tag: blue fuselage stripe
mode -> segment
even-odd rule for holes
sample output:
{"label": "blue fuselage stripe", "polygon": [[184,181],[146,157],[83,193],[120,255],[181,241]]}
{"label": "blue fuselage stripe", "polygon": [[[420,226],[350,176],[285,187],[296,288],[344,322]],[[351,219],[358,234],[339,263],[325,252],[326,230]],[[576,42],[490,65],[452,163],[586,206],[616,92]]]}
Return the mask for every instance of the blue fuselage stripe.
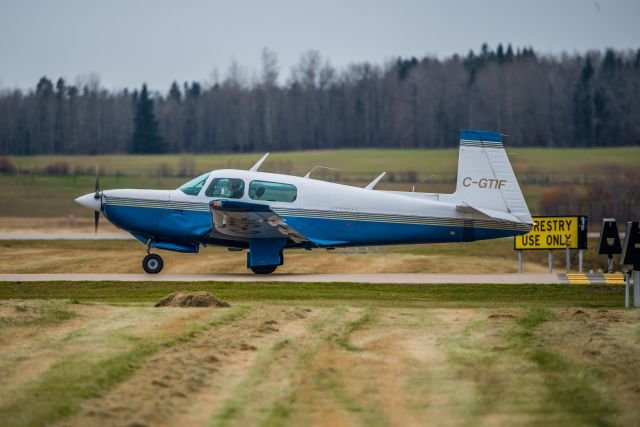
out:
{"label": "blue fuselage stripe", "polygon": [[[465,227],[459,223],[445,224],[435,224],[388,222],[382,220],[366,221],[355,219],[340,219],[285,215],[281,215],[287,224],[312,241],[339,241],[349,245],[365,245],[419,243],[456,242],[514,236],[527,233],[523,230],[485,227]],[[202,210],[188,210],[133,206],[126,204],[104,204],[104,214],[115,225],[130,232],[160,240],[167,241],[202,243],[211,241],[209,235],[212,226],[210,213]]]}

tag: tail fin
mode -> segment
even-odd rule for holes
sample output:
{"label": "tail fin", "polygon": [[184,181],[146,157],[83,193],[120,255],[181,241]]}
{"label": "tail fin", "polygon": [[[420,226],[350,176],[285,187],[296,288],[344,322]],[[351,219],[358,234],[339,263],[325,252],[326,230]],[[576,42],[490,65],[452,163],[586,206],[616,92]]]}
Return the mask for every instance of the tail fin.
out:
{"label": "tail fin", "polygon": [[462,130],[460,134],[460,143],[456,195],[469,207],[480,211],[489,213],[493,211],[490,216],[516,219],[520,222],[527,224],[533,223],[529,210],[498,133],[488,131]]}

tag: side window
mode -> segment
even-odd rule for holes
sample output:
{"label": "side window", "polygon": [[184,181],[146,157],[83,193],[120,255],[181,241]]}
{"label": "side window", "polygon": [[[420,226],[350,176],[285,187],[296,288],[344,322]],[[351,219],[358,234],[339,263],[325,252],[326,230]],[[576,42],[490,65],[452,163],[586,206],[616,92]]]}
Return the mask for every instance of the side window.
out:
{"label": "side window", "polygon": [[241,179],[227,178],[215,178],[210,183],[205,193],[206,197],[220,197],[225,198],[238,199],[242,197],[244,193],[244,183]]}
{"label": "side window", "polygon": [[293,185],[289,184],[261,181],[252,181],[249,186],[249,197],[254,200],[274,201],[281,202],[292,202],[296,200],[297,196],[297,188]]}

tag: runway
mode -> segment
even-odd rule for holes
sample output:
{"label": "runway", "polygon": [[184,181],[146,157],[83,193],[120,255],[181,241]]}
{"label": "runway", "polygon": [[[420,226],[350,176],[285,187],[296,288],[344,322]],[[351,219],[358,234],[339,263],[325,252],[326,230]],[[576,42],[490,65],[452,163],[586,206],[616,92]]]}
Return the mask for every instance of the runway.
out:
{"label": "runway", "polygon": [[212,281],[229,282],[313,282],[330,283],[334,282],[355,283],[386,283],[409,284],[551,284],[563,283],[557,274],[519,274],[515,273],[505,274],[451,274],[407,273],[363,274],[276,274],[269,275],[241,274],[160,274],[156,275],[142,274],[0,274],[0,282],[67,281],[118,281],[141,282],[157,282],[161,281],[192,282]]}
{"label": "runway", "polygon": [[133,240],[134,238],[131,234],[118,232],[108,233],[82,233],[74,232],[52,233],[41,233],[0,233],[0,240]]}

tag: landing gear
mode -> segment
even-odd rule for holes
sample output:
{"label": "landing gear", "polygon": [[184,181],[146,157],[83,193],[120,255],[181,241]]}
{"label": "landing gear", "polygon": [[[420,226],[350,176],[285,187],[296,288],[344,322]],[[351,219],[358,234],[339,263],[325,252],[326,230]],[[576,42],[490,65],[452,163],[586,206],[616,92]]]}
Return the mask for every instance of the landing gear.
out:
{"label": "landing gear", "polygon": [[259,266],[251,267],[250,269],[256,274],[270,274],[274,272],[278,266],[274,265],[269,265],[267,266]]}
{"label": "landing gear", "polygon": [[155,254],[149,254],[144,257],[142,262],[142,266],[146,273],[151,274],[156,274],[160,272],[163,268],[163,259],[159,255]]}

